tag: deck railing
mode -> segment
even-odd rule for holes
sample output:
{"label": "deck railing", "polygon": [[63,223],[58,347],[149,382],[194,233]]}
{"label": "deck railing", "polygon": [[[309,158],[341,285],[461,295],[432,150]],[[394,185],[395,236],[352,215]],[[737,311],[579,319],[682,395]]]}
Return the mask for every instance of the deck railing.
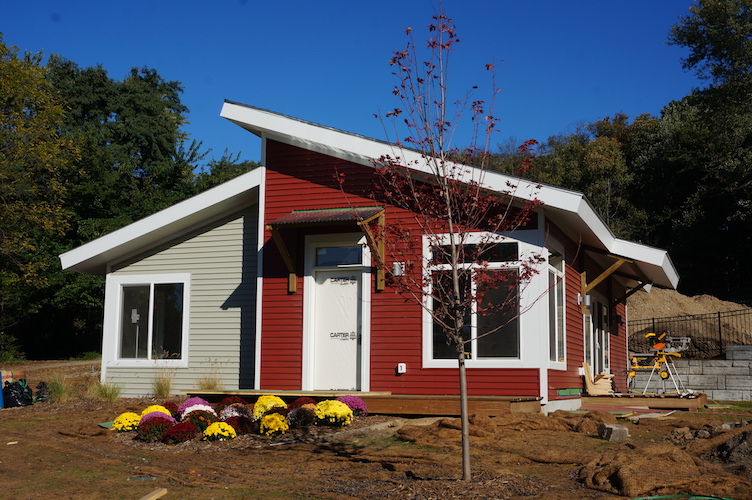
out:
{"label": "deck railing", "polygon": [[639,353],[649,353],[652,342],[645,337],[646,334],[668,332],[668,336],[675,337],[691,337],[691,342],[687,351],[682,352],[683,357],[697,359],[725,358],[726,347],[732,345],[752,345],[752,309],[734,311],[636,320],[630,320],[628,324],[629,344],[629,351]]}

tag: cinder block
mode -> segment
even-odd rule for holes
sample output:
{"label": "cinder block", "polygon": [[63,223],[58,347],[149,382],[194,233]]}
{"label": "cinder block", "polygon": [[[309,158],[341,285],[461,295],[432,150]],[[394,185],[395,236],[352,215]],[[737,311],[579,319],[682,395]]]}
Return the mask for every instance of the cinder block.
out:
{"label": "cinder block", "polygon": [[740,376],[730,375],[725,377],[725,388],[732,390],[734,389],[747,390],[747,391],[752,390],[752,377],[748,376]]}
{"label": "cinder block", "polygon": [[729,368],[733,366],[733,362],[734,361],[726,359],[728,360],[705,360],[703,364],[704,368],[713,367],[729,367]]}
{"label": "cinder block", "polygon": [[726,367],[716,366],[708,366],[703,369],[703,375],[749,375],[749,367],[730,366]]}
{"label": "cinder block", "polygon": [[710,400],[721,401],[741,401],[743,396],[744,391],[732,390],[716,390],[714,391],[708,391],[708,397]]}
{"label": "cinder block", "polygon": [[598,424],[598,435],[602,438],[614,442],[623,442],[629,439],[629,432],[628,428],[622,425],[614,424],[608,424],[602,422]]}
{"label": "cinder block", "polygon": [[726,346],[726,358],[736,360],[752,360],[752,346]]}

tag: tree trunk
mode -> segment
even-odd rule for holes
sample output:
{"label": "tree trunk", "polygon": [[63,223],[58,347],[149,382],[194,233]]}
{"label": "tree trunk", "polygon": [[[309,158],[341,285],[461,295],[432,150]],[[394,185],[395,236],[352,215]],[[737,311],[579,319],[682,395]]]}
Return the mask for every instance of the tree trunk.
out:
{"label": "tree trunk", "polygon": [[460,391],[461,419],[461,435],[462,457],[462,481],[471,481],[472,478],[471,473],[470,443],[469,429],[468,402],[467,385],[465,359],[464,348],[458,354],[458,360]]}

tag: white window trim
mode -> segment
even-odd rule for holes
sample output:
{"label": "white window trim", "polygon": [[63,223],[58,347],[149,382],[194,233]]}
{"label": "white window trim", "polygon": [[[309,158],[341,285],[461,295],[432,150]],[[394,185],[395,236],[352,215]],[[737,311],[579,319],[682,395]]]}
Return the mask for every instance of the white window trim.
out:
{"label": "white window trim", "polygon": [[[518,317],[519,339],[519,358],[493,358],[467,359],[465,363],[467,368],[520,368],[539,366],[539,356],[536,352],[540,347],[535,335],[524,334],[526,331],[539,330],[539,306],[535,302],[539,295],[537,291],[541,286],[541,274],[547,284],[548,274],[540,273],[535,276],[519,296],[520,311],[526,311]],[[426,293],[422,316],[422,363],[424,368],[457,368],[457,359],[433,359],[433,319],[430,312],[431,298]],[[465,234],[465,244],[471,244],[486,241],[491,237],[501,243],[506,242],[517,242],[520,255],[539,253],[544,249],[519,239],[501,235],[490,235],[486,233]],[[441,268],[441,265],[433,266],[429,269],[428,264],[431,257],[431,244],[449,244],[449,233],[440,235],[423,236],[423,271],[427,273]],[[519,261],[499,263],[492,268],[520,268]]]}
{"label": "white window trim", "polygon": [[[548,242],[548,246],[559,252],[562,257],[562,271],[556,269],[547,262],[546,271],[546,279],[548,279],[548,273],[554,272],[561,280],[563,288],[562,320],[563,328],[562,336],[563,334],[563,357],[564,361],[551,361],[549,351],[548,356],[548,368],[558,370],[567,370],[567,314],[566,299],[567,295],[566,284],[566,261],[563,248],[554,240]],[[555,290],[548,290],[548,293],[555,293]],[[547,256],[550,257],[550,251]],[[548,319],[550,325],[550,317]],[[550,311],[547,306],[547,311]]]}
{"label": "white window trim", "polygon": [[[175,368],[188,366],[191,284],[191,273],[170,273],[168,274],[149,274],[117,275],[109,274],[106,279],[105,294],[103,352],[103,362],[106,367],[131,367],[135,368],[156,367],[166,367]],[[122,292],[123,287],[129,285],[151,285],[159,283],[183,283],[184,287],[183,322],[182,328],[181,359],[133,359],[119,358],[119,352]]]}

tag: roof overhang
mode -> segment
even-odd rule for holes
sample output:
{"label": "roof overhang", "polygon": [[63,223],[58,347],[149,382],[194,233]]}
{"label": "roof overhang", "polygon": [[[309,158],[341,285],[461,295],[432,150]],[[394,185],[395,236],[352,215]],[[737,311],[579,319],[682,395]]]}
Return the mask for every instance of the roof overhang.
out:
{"label": "roof overhang", "polygon": [[63,269],[92,274],[105,275],[112,263],[123,261],[144,251],[188,233],[200,226],[208,224],[240,209],[258,203],[259,187],[264,180],[265,169],[257,168],[230,181],[215,187],[122,228],[69,251],[60,256],[61,264]]}
{"label": "roof overhang", "polygon": [[[679,278],[678,274],[666,251],[640,244],[618,239],[598,215],[582,193],[548,185],[541,184],[494,172],[490,172],[471,167],[465,167],[471,179],[494,191],[507,192],[512,191],[514,196],[524,199],[536,199],[540,201],[546,218],[555,224],[577,243],[597,250],[601,253],[621,256],[628,261],[616,276],[621,278],[627,286],[647,285],[642,279],[661,287],[676,288]],[[419,175],[427,175],[429,171],[419,151],[401,148],[392,144],[309,122],[248,105],[226,101],[221,112],[221,116],[263,139],[270,139],[367,166],[374,167],[374,160],[386,155],[399,158]],[[608,258],[596,257],[605,264],[609,262]]]}

